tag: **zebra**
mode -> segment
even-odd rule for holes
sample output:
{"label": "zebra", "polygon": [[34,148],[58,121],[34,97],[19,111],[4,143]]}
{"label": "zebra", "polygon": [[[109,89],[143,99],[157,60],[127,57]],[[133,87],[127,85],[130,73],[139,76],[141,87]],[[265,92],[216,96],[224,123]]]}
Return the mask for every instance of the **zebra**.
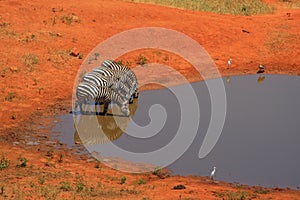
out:
{"label": "zebra", "polygon": [[99,87],[109,87],[111,88],[118,93],[121,94],[124,92],[127,99],[131,98],[130,97],[129,92],[129,88],[125,87],[116,77],[112,76],[105,76],[96,72],[93,71],[86,74],[82,77],[82,81],[87,82],[93,83]]}
{"label": "zebra", "polygon": [[123,78],[127,79],[126,80],[122,80],[125,82],[130,81],[130,83],[133,87],[133,97],[136,98],[138,97],[138,82],[136,76],[132,70],[126,66],[122,65],[119,64],[111,60],[104,60],[101,65],[104,67],[114,70],[119,71],[126,73],[127,76]]}
{"label": "zebra", "polygon": [[[115,86],[113,87],[120,89],[125,92],[125,95],[128,100],[129,98],[129,103],[132,103],[133,101],[131,97],[132,95],[132,93],[130,89],[131,88],[133,84],[131,81],[132,80],[128,80],[128,76],[127,72],[119,71],[120,70],[115,70],[101,66],[93,69],[92,72],[97,73],[102,76],[108,77],[112,77],[112,78],[115,82]],[[123,84],[126,83],[128,84]],[[126,81],[127,79],[128,81]]]}
{"label": "zebra", "polygon": [[79,106],[81,112],[83,111],[82,106],[83,103],[94,101],[97,103],[104,103],[104,109],[103,113],[106,115],[107,114],[108,104],[111,102],[118,104],[122,112],[125,116],[129,116],[130,112],[129,110],[127,101],[114,91],[110,88],[106,87],[100,87],[92,83],[88,82],[83,82],[79,83],[76,89],[76,94],[77,100],[75,104],[75,109]]}

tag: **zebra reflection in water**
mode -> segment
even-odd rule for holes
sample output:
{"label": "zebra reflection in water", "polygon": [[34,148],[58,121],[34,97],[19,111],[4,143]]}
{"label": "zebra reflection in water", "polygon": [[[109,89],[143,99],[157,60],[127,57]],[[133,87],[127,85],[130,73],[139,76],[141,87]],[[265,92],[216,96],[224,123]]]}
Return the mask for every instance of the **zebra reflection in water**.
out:
{"label": "zebra reflection in water", "polygon": [[[114,140],[118,139],[123,133],[126,129],[130,121],[130,117],[125,117],[114,115],[116,116],[108,115],[106,116],[102,115],[98,116],[92,115],[81,115],[79,119],[75,126],[74,141],[75,144],[83,144],[84,146],[88,145],[88,146],[107,143]],[[133,103],[129,105],[130,115],[132,117],[137,109],[138,103],[138,99],[134,99]]]}

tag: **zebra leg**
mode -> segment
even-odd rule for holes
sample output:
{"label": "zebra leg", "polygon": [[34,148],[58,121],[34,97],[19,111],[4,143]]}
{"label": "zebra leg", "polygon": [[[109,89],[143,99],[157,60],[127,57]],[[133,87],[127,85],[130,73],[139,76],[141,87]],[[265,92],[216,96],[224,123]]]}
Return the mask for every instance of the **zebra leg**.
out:
{"label": "zebra leg", "polygon": [[80,114],[83,114],[83,110],[82,106],[83,102],[79,102],[78,104],[80,109]]}
{"label": "zebra leg", "polygon": [[98,113],[98,104],[100,107],[100,103],[96,102],[95,103],[95,113],[96,115],[100,115],[100,109]]}
{"label": "zebra leg", "polygon": [[79,105],[78,100],[75,101],[74,110],[70,111],[75,114],[76,114],[76,110]]}
{"label": "zebra leg", "polygon": [[133,96],[130,96],[129,100],[129,104],[132,104],[134,100],[133,101]]}
{"label": "zebra leg", "polygon": [[138,90],[136,89],[133,95],[134,98],[138,98],[139,94]]}
{"label": "zebra leg", "polygon": [[104,104],[104,109],[103,114],[106,115],[107,115],[107,112],[109,104],[110,103],[106,102]]}

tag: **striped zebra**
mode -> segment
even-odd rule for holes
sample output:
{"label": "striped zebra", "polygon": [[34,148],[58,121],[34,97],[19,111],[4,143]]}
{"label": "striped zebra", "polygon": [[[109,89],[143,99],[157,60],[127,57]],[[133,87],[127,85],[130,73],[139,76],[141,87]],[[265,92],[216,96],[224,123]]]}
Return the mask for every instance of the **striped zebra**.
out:
{"label": "striped zebra", "polygon": [[124,80],[123,78],[124,83],[129,82],[129,83],[132,87],[132,94],[134,98],[137,98],[138,96],[138,82],[136,76],[132,70],[126,66],[122,65],[119,64],[111,60],[106,60],[102,62],[102,66],[107,68],[121,72],[127,73],[126,74],[126,76],[124,76]]}
{"label": "striped zebra", "polygon": [[116,92],[122,95],[123,94],[128,100],[130,97],[129,92],[129,88],[125,87],[123,83],[122,85],[122,82],[118,81],[118,78],[113,76],[106,76],[97,72],[93,71],[86,74],[82,77],[82,81],[85,82],[89,82],[94,84],[98,86],[99,87],[109,87],[113,89]]}
{"label": "striped zebra", "polygon": [[86,82],[83,82],[79,83],[76,89],[76,94],[77,100],[75,104],[75,110],[79,105],[81,113],[83,111],[82,106],[82,104],[87,103],[89,103],[93,101],[97,103],[104,103],[104,109],[103,113],[105,114],[107,113],[108,105],[111,102],[118,104],[121,109],[122,113],[127,116],[129,116],[130,112],[129,110],[127,101],[114,91],[110,88],[106,87],[99,87],[96,85],[92,83]]}
{"label": "striped zebra", "polygon": [[133,101],[131,97],[132,95],[132,89],[131,89],[133,84],[129,78],[128,77],[128,72],[118,71],[120,70],[115,70],[101,66],[102,67],[97,67],[92,70],[92,72],[100,74],[101,76],[110,77],[114,77],[112,78],[114,81],[116,86],[115,87],[125,92],[124,96],[129,100],[129,103],[132,103]]}

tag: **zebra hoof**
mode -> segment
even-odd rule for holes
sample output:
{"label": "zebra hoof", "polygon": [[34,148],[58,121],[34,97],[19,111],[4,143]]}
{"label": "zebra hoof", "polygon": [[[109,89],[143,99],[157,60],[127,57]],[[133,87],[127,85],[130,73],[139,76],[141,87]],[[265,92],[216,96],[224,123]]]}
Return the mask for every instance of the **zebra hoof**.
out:
{"label": "zebra hoof", "polygon": [[132,104],[133,102],[133,98],[130,98],[129,100],[129,104]]}
{"label": "zebra hoof", "polygon": [[137,91],[136,93],[134,93],[133,97],[136,98],[138,98],[139,94]]}

